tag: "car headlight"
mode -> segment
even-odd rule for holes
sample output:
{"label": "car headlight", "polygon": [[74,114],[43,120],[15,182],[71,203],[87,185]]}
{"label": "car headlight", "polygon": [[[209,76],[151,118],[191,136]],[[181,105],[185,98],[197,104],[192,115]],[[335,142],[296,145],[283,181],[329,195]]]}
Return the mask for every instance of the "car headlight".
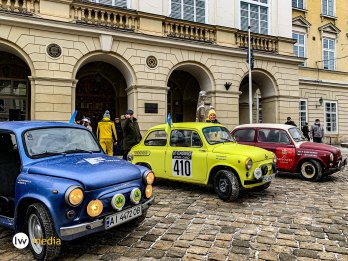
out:
{"label": "car headlight", "polygon": [[152,185],[147,185],[145,190],[145,194],[146,198],[150,198],[152,195],[153,189]]}
{"label": "car headlight", "polygon": [[94,200],[90,201],[88,205],[87,206],[87,212],[90,217],[94,217],[98,216],[102,213],[103,209],[103,204],[100,200],[96,199],[98,200]]}
{"label": "car headlight", "polygon": [[143,177],[146,184],[148,185],[152,185],[154,183],[155,177],[154,173],[151,171],[149,170],[145,172]]}
{"label": "car headlight", "polygon": [[334,156],[331,152],[330,157],[330,161],[333,162],[334,160]]}
{"label": "car headlight", "polygon": [[262,170],[260,168],[256,168],[254,171],[254,176],[256,180],[257,178],[257,180],[261,179],[262,175]]}
{"label": "car headlight", "polygon": [[133,159],[134,158],[132,153],[129,153],[127,156],[127,161],[132,161]]}
{"label": "car headlight", "polygon": [[277,161],[277,157],[274,153],[273,159],[273,163],[275,163],[276,165]]}
{"label": "car headlight", "polygon": [[84,192],[82,188],[78,186],[70,186],[65,193],[65,202],[71,206],[75,207],[79,205],[80,205],[83,200],[84,196]]}
{"label": "car headlight", "polygon": [[250,170],[252,166],[252,160],[249,158],[248,158],[245,163],[245,166],[247,170]]}

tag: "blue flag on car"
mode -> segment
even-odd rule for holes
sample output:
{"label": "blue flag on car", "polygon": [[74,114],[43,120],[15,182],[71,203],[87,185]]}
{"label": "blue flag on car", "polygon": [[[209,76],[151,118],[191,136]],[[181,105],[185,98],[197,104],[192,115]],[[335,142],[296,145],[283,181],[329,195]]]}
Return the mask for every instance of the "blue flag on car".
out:
{"label": "blue flag on car", "polygon": [[75,119],[78,111],[76,110],[72,115],[69,121],[70,124],[74,124],[75,123]]}
{"label": "blue flag on car", "polygon": [[167,118],[167,123],[166,130],[164,130],[168,133],[170,130],[172,126],[172,120],[171,115],[169,112]]}

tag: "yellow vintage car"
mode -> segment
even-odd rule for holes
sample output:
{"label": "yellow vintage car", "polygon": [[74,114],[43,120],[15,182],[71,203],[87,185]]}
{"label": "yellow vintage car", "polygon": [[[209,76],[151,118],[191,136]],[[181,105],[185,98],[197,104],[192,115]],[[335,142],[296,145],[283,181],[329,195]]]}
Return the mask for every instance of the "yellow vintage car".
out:
{"label": "yellow vintage car", "polygon": [[192,122],[190,123],[174,123],[169,129],[167,123],[150,128],[138,145],[134,146],[128,155],[128,160],[135,164],[146,166],[151,169],[156,173],[156,177],[166,179],[184,182],[207,185],[212,185],[216,193],[222,200],[231,201],[237,199],[241,190],[255,188],[259,190],[267,189],[270,185],[271,181],[275,176],[276,168],[276,154],[260,148],[238,144],[225,127],[219,124]]}

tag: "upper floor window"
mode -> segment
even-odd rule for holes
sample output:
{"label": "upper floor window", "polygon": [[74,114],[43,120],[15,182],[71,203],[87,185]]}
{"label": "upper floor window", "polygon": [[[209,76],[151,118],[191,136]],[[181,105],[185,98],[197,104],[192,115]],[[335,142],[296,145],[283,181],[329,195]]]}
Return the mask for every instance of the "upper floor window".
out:
{"label": "upper floor window", "polygon": [[195,22],[204,23],[206,22],[206,4],[207,0],[171,0],[171,4],[170,6],[171,10],[170,13],[170,17],[178,19],[181,19]]}
{"label": "upper floor window", "polygon": [[334,0],[322,0],[322,14],[328,16],[334,16]]}
{"label": "upper floor window", "polygon": [[323,68],[329,70],[335,70],[335,39],[323,38]]}
{"label": "upper floor window", "polygon": [[293,32],[292,37],[294,39],[297,41],[294,46],[294,54],[298,57],[305,57],[305,34],[297,33]]}
{"label": "upper floor window", "polygon": [[107,5],[119,7],[123,8],[127,8],[128,6],[128,0],[89,0],[90,2],[102,4]]}
{"label": "upper floor window", "polygon": [[304,0],[292,0],[292,7],[302,9],[304,9]]}
{"label": "upper floor window", "polygon": [[337,132],[337,102],[325,102],[325,130],[328,132]]}
{"label": "upper floor window", "polygon": [[269,25],[268,18],[268,11],[269,9],[268,0],[245,0],[241,1],[241,30],[247,31],[250,24],[251,28],[251,31],[255,33],[266,34],[268,34],[268,29]]}

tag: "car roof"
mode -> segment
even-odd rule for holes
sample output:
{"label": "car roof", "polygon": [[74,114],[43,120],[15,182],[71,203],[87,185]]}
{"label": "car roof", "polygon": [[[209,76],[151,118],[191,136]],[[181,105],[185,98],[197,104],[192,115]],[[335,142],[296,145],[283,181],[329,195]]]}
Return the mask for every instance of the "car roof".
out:
{"label": "car roof", "polygon": [[[180,123],[173,123],[171,128],[194,128],[199,129],[212,126],[224,126],[220,124],[201,122],[182,122]],[[160,124],[162,125],[157,125],[149,129],[149,130],[158,129],[164,129],[169,125],[167,124]]]}
{"label": "car roof", "polygon": [[34,128],[56,127],[69,127],[86,128],[83,126],[79,125],[60,122],[39,121],[10,121],[6,122],[0,122],[0,129],[4,130],[9,130],[18,133],[20,133],[26,130]]}
{"label": "car roof", "polygon": [[245,124],[237,126],[233,129],[246,128],[270,128],[285,129],[287,130],[296,126],[283,124],[267,123],[256,123],[254,124]]}

